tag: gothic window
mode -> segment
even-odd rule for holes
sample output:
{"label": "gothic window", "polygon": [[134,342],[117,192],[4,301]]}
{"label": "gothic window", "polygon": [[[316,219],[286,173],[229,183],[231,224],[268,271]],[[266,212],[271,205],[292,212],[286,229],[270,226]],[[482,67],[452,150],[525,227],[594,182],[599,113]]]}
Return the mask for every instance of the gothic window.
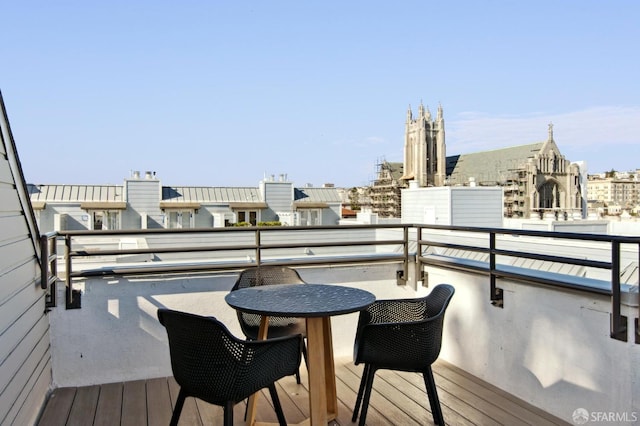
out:
{"label": "gothic window", "polygon": [[552,208],[559,207],[559,193],[558,189],[557,184],[551,182],[546,182],[539,190],[539,208],[548,209]]}

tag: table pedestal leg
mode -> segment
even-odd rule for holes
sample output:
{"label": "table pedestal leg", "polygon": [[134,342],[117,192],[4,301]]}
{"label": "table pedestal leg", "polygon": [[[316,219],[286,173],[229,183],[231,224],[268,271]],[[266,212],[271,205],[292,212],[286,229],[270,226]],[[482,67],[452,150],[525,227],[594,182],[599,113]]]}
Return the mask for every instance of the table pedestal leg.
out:
{"label": "table pedestal leg", "polygon": [[337,414],[337,401],[335,377],[335,369],[333,357],[330,317],[319,317],[317,318],[307,318],[306,322],[307,326],[308,363],[309,375],[310,421],[312,426],[325,425],[331,420],[335,419]]}
{"label": "table pedestal leg", "polygon": [[[257,394],[254,394],[249,397],[247,409],[246,422],[247,425],[253,426],[255,422],[256,406],[256,400]],[[267,338],[268,332],[268,316],[262,316],[261,319],[258,335],[258,340],[263,340]]]}
{"label": "table pedestal leg", "polygon": [[[337,418],[337,398],[334,360],[333,356],[332,335],[330,317],[306,318],[307,336],[307,353],[308,361],[310,417],[304,424],[308,424],[312,426],[327,425],[328,422]],[[249,399],[248,403],[246,425],[255,425],[256,397],[255,393]],[[266,339],[268,330],[268,316],[263,316],[261,320],[258,338],[260,340]]]}

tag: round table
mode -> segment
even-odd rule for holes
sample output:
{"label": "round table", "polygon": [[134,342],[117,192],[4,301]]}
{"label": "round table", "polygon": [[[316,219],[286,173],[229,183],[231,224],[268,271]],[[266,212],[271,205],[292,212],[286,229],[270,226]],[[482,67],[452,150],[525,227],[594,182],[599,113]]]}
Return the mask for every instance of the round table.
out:
{"label": "round table", "polygon": [[[230,292],[224,299],[232,307],[243,312],[262,315],[259,334],[259,338],[263,339],[267,336],[268,316],[306,317],[308,356],[310,413],[310,425],[325,425],[337,417],[337,399],[330,319],[331,316],[361,311],[375,301],[375,296],[371,293],[361,289],[337,285],[321,284],[283,284],[260,286],[240,289]],[[247,424],[253,425],[255,417],[255,399],[251,398],[247,418]]]}

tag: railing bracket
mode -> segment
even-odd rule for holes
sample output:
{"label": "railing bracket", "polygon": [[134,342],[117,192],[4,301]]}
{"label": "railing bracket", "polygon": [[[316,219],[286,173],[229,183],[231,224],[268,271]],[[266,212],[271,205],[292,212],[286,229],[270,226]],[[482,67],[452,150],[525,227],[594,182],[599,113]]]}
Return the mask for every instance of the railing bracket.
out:
{"label": "railing bracket", "polygon": [[66,309],[81,309],[81,291],[73,289],[67,286],[66,289]]}
{"label": "railing bracket", "polygon": [[504,306],[503,289],[495,287],[492,292],[491,297],[491,304],[496,307],[503,308],[504,308]]}
{"label": "railing bracket", "polygon": [[[610,315],[611,326],[611,330],[610,337],[622,341],[627,341],[627,317],[622,315],[619,316],[619,321],[616,325],[615,320],[615,315]],[[637,332],[636,334],[636,344],[637,342]],[[637,319],[636,321],[636,328],[637,326]]]}

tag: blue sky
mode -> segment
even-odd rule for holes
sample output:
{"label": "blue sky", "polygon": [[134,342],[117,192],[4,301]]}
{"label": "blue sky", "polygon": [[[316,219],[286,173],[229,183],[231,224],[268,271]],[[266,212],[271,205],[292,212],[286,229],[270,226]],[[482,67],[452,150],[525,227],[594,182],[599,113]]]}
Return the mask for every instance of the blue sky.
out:
{"label": "blue sky", "polygon": [[264,176],[286,174],[296,185],[332,183],[346,187],[370,184],[378,161],[403,161],[404,122],[409,105],[416,114],[420,101],[434,113],[440,103],[444,110],[447,156],[544,141],[549,123],[553,122],[555,142],[570,161],[586,161],[590,173],[640,168],[637,145],[640,141],[640,3],[634,0],[498,1],[204,1],[35,1],[5,2],[2,8],[0,85],[27,182],[34,183],[120,184],[134,170],[155,171],[164,185],[255,186]]}

